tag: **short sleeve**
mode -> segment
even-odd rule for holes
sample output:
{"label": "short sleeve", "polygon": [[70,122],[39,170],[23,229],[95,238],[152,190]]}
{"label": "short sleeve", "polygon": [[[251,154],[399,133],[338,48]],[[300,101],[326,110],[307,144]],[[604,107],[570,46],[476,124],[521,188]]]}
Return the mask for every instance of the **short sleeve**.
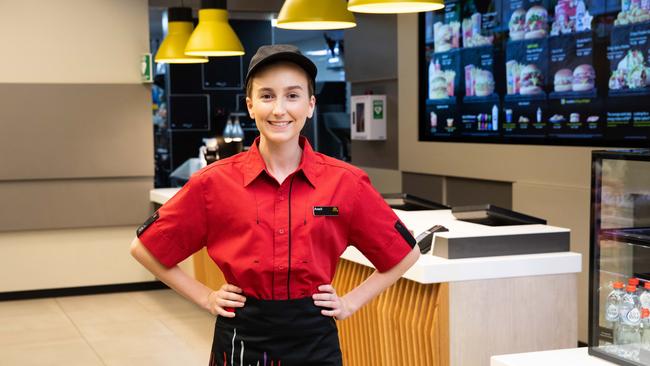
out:
{"label": "short sleeve", "polygon": [[170,199],[137,230],[138,238],[159,262],[169,268],[179,263],[205,245],[207,232],[206,209],[200,180],[195,175]]}
{"label": "short sleeve", "polygon": [[415,245],[415,240],[397,216],[371,184],[367,175],[363,174],[358,184],[358,190],[354,201],[348,238],[348,242],[361,251],[367,259],[371,261],[377,270],[384,272],[391,269],[403,259],[412,249]]}

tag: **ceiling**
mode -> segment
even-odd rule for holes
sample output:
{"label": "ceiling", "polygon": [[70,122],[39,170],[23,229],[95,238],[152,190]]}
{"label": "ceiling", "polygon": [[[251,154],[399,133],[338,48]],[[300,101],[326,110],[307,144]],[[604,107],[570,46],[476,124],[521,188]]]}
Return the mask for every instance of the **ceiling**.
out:
{"label": "ceiling", "polygon": [[[271,13],[277,14],[282,6],[284,0],[231,0],[227,2],[228,4],[228,9],[231,14],[242,12],[245,13],[266,13],[267,17]],[[176,7],[181,5],[191,7],[196,10],[200,9],[201,0],[149,0],[149,7],[160,8]]]}
{"label": "ceiling", "polygon": [[[228,0],[229,19],[267,19],[276,18],[285,0]],[[149,0],[149,14],[151,39],[162,39],[163,34],[162,25],[162,15],[166,8],[170,7],[185,6],[193,8],[195,18],[200,7],[201,0]],[[330,38],[338,39],[342,39],[343,35],[342,31],[307,31],[285,30],[274,27],[274,37],[276,43],[295,43],[306,39],[319,38],[323,38],[323,33],[327,33]]]}

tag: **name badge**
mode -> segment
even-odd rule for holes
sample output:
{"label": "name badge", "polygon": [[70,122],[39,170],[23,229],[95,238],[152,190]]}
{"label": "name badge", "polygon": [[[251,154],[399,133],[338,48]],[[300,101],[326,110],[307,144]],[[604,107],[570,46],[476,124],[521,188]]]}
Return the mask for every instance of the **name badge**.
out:
{"label": "name badge", "polygon": [[313,215],[316,216],[337,216],[339,215],[339,211],[338,207],[334,206],[314,206],[313,209]]}

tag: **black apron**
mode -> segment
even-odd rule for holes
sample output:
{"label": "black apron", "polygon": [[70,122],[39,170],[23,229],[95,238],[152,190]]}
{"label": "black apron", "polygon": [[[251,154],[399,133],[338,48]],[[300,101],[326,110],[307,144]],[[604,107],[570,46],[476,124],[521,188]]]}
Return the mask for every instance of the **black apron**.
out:
{"label": "black apron", "polygon": [[248,297],[243,308],[235,308],[235,318],[217,317],[209,366],[342,366],[342,359],[335,319],[321,315],[322,308],[316,306],[311,298],[292,300],[260,300]]}

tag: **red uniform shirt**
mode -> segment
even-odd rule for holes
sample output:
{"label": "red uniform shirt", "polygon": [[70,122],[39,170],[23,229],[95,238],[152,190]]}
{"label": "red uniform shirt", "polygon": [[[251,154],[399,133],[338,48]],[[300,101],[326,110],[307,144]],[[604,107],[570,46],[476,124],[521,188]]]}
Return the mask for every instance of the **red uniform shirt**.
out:
{"label": "red uniform shirt", "polygon": [[318,292],[318,286],[332,282],[338,260],[348,245],[353,245],[361,251],[381,273],[388,270],[401,261],[411,250],[415,242],[393,211],[371,185],[368,176],[359,168],[313,151],[306,139],[301,136],[300,141],[303,151],[300,166],[280,184],[268,172],[258,149],[259,138],[248,151],[214,163],[194,174],[181,190],[157,211],[138,231],[139,239],[158,260],[167,267],[172,267],[206,245],[210,256],[222,271],[227,282],[241,288],[245,296],[271,300],[303,298]]}

